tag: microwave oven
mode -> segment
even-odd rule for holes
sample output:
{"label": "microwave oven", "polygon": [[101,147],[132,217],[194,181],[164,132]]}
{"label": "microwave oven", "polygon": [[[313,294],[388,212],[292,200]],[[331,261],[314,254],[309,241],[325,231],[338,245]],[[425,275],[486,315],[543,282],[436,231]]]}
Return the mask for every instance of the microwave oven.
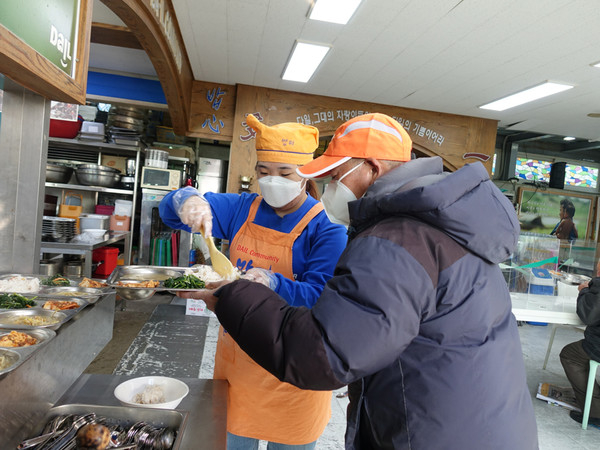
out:
{"label": "microwave oven", "polygon": [[181,188],[181,172],[177,170],[166,169],[147,166],[143,166],[142,169],[140,188],[146,188],[164,190],[175,190]]}

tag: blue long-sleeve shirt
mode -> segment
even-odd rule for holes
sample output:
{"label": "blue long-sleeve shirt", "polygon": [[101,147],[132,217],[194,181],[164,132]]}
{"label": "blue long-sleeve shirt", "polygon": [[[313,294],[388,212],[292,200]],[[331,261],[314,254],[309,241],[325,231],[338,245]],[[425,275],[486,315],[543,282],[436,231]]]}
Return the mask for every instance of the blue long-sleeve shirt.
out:
{"label": "blue long-sleeve shirt", "polygon": [[[346,230],[343,226],[331,223],[322,210],[318,215],[311,220],[294,243],[292,249],[292,266],[295,282],[276,272],[279,283],[275,291],[292,306],[305,306],[311,308],[317,300],[327,281],[333,274],[333,270],[347,242]],[[204,197],[210,205],[213,218],[213,236],[231,241],[247,219],[251,205],[258,194],[237,194],[205,193]],[[253,223],[281,232],[289,233],[301,219],[318,201],[309,196],[299,209],[280,218],[271,207],[263,200],[260,204]],[[176,190],[166,195],[159,205],[159,213],[164,223],[171,228],[191,231],[189,227],[181,222],[173,205],[172,197]],[[240,270],[247,270],[253,267],[243,266]],[[194,193],[190,190],[188,197]]]}

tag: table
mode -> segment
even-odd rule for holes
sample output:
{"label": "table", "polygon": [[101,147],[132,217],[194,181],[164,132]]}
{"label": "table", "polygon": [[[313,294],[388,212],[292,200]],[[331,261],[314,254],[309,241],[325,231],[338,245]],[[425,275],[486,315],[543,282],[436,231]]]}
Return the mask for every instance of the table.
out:
{"label": "table", "polygon": [[518,321],[529,321],[578,326],[583,325],[576,312],[576,297],[566,296],[556,296],[521,293],[511,293],[512,311]]}
{"label": "table", "polygon": [[108,238],[91,243],[79,243],[41,242],[40,251],[44,253],[56,253],[65,254],[84,255],[85,259],[84,258],[83,276],[90,278],[92,277],[92,254],[93,250],[124,240],[124,259],[126,266],[130,261],[130,240],[131,232],[110,232]]}

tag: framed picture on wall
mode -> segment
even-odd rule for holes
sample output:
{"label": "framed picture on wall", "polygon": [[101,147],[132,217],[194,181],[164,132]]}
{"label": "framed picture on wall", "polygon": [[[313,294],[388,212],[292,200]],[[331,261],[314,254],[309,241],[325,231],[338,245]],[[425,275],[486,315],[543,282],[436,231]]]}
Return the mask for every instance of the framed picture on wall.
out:
{"label": "framed picture on wall", "polygon": [[592,215],[596,202],[595,196],[554,190],[540,190],[533,187],[520,187],[518,193],[518,207],[517,212],[521,226],[521,230],[531,232],[549,235],[560,221],[560,202],[564,199],[570,200],[575,209],[573,220],[580,240],[588,240],[592,234]]}

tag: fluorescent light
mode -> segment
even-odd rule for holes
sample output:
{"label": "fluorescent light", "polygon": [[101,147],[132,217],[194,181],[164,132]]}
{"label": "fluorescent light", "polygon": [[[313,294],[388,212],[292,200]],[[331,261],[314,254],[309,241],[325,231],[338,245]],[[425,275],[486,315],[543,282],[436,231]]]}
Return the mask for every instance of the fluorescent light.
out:
{"label": "fluorescent light", "polygon": [[307,82],[311,77],[329,50],[329,46],[296,42],[294,49],[285,69],[282,78],[286,80],[302,82]]}
{"label": "fluorescent light", "polygon": [[341,24],[347,24],[357,8],[361,1],[362,0],[316,0],[309,14],[309,19]]}
{"label": "fluorescent light", "polygon": [[573,88],[574,86],[565,84],[550,82],[545,82],[541,84],[517,93],[484,105],[480,106],[481,109],[486,109],[498,111],[503,111],[510,108],[529,102],[551,95]]}
{"label": "fluorescent light", "polygon": [[600,60],[599,62],[593,63],[592,62],[591,66],[594,67],[600,68]]}
{"label": "fluorescent light", "polygon": [[564,137],[563,140],[568,141],[572,141],[576,139],[575,137],[567,136],[568,137]]}

